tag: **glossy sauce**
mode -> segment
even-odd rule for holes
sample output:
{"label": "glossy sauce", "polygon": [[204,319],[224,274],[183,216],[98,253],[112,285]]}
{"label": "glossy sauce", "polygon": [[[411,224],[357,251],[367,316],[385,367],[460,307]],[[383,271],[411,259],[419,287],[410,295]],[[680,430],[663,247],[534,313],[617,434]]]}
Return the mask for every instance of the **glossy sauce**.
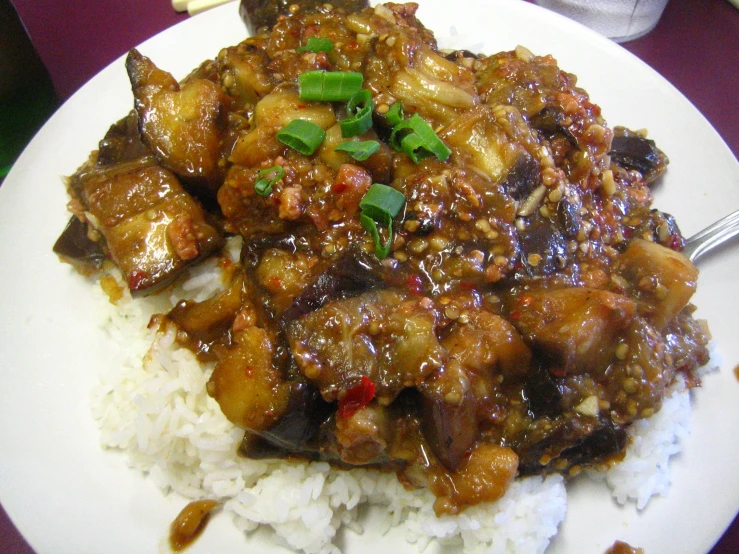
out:
{"label": "glossy sauce", "polygon": [[606,552],[605,554],[645,554],[644,549],[640,548],[635,548],[624,542],[620,541],[616,541]]}
{"label": "glossy sauce", "polygon": [[200,535],[205,528],[209,519],[211,512],[220,504],[214,500],[200,500],[191,502],[185,506],[171,525],[170,529],[169,542],[171,549],[175,552],[180,552],[192,544]]}

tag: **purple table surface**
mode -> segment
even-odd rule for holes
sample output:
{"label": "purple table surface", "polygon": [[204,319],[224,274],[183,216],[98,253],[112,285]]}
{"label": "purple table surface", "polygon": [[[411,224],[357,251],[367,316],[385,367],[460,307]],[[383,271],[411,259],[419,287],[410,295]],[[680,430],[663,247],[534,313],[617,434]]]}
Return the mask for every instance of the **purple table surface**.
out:
{"label": "purple table surface", "polygon": [[[739,11],[725,0],[671,0],[656,28],[646,36],[622,45],[665,77],[688,98],[718,131],[735,155],[739,155]],[[97,0],[12,0],[51,75],[61,101],[65,100],[103,68],[133,47],[159,32],[186,19],[188,15],[175,13],[168,0],[118,0],[114,3]],[[0,505],[0,552],[16,554],[33,554],[33,550],[15,528]],[[713,549],[710,554],[734,554],[739,552],[739,516]]]}

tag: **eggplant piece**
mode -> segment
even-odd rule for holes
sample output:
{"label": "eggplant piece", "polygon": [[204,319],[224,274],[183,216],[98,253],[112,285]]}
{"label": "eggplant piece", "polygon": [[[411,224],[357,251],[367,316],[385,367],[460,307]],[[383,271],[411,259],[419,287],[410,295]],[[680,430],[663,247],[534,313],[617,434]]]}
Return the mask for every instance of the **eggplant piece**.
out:
{"label": "eggplant piece", "polygon": [[131,111],[128,115],[111,126],[104,137],[99,143],[97,159],[97,164],[102,166],[113,165],[120,162],[130,161],[145,156],[153,154],[142,141],[138,126],[138,118],[135,111]]}
{"label": "eggplant piece", "polygon": [[557,206],[557,214],[561,228],[567,238],[572,238],[576,237],[582,226],[582,217],[580,211],[583,203],[579,200],[576,201],[566,196],[561,199]]}
{"label": "eggplant piece", "polygon": [[693,384],[699,382],[699,378],[691,373],[709,362],[710,354],[707,345],[711,339],[710,332],[705,321],[696,320],[691,316],[696,307],[689,305],[675,317],[671,321],[663,331],[663,335],[673,361],[674,367],[685,374],[688,379],[693,378]]}
{"label": "eggplant piece", "polygon": [[[463,323],[455,322],[445,331],[445,336],[441,342],[442,346],[448,351],[449,357],[455,361],[454,370],[458,366],[463,373],[458,373],[457,380],[466,380],[475,374],[477,380],[492,378],[501,374],[507,381],[520,380],[529,373],[532,357],[531,350],[513,325],[506,319],[485,309],[467,308],[468,316]],[[447,367],[445,377],[448,378],[451,368]]]}
{"label": "eggplant piece", "polygon": [[607,420],[603,425],[574,446],[566,449],[562,452],[560,457],[567,460],[570,467],[577,466],[593,465],[600,462],[604,462],[623,451],[628,443],[628,436],[624,427],[616,425]]}
{"label": "eggplant piece", "polygon": [[510,447],[484,442],[475,447],[457,468],[442,479],[437,479],[429,486],[437,497],[434,506],[434,512],[440,517],[446,514],[457,514],[466,507],[484,502],[493,502],[504,495],[517,474],[519,459],[515,452]]}
{"label": "eggplant piece", "polygon": [[343,414],[340,408],[334,421],[332,448],[340,460],[353,466],[360,466],[381,464],[390,462],[387,452],[388,447],[392,440],[393,432],[393,427],[396,422],[392,416],[393,409],[380,405],[374,401],[350,414]]}
{"label": "eggplant piece", "polygon": [[426,298],[411,297],[397,290],[388,289],[367,292],[355,297],[334,301],[291,322],[286,329],[290,349],[301,372],[320,389],[324,399],[331,401],[341,397],[344,392],[360,384],[363,378],[369,378],[376,387],[376,397],[380,403],[392,401],[404,388],[422,383],[428,375],[444,365],[447,353],[440,345],[436,335],[437,321],[440,316]]}
{"label": "eggplant piece", "polygon": [[454,50],[445,54],[444,57],[446,60],[455,62],[461,59],[468,58],[476,60],[480,58],[480,56],[468,50],[465,49],[461,50]]}
{"label": "eggplant piece", "polygon": [[326,131],[336,123],[336,114],[331,104],[323,102],[306,102],[300,99],[299,87],[292,83],[286,83],[273,89],[256,103],[252,117],[252,125],[248,131],[240,135],[234,144],[229,159],[233,163],[247,167],[253,167],[259,164],[273,159],[284,152],[285,146],[275,136],[286,125],[296,119],[306,120],[317,125]]}
{"label": "eggplant piece", "polygon": [[553,420],[543,418],[531,425],[513,446],[520,459],[519,471],[521,475],[533,475],[553,471],[562,472],[574,466],[590,466],[603,462],[622,451],[628,441],[625,430],[608,420],[599,420],[595,418],[568,415]]}
{"label": "eggplant piece", "polygon": [[576,137],[571,133],[567,127],[567,117],[561,107],[555,106],[546,106],[539,112],[530,118],[531,125],[547,138],[550,139],[557,135],[563,136],[570,144],[574,148],[579,149]]}
{"label": "eggplant piece", "polygon": [[522,264],[530,275],[543,276],[549,275],[566,266],[568,261],[567,240],[552,220],[536,215],[526,229],[519,233],[519,244],[522,256]]}
{"label": "eggplant piece", "polygon": [[246,40],[238,45],[224,49],[219,54],[217,62],[221,79],[229,95],[236,100],[239,105],[245,107],[252,106],[272,90],[275,84],[275,80],[268,68],[270,59],[266,51]]}
{"label": "eggplant piece", "polygon": [[539,184],[540,178],[540,169],[539,164],[529,153],[523,153],[516,161],[505,177],[501,184],[507,195],[517,201],[521,201],[528,197]]}
{"label": "eggplant piece", "polygon": [[543,364],[539,363],[536,370],[530,372],[525,381],[523,391],[525,399],[527,403],[527,410],[533,418],[541,418],[545,417],[554,418],[562,412],[561,405],[562,395],[560,389],[551,373]]}
{"label": "eggplant piece", "polygon": [[453,404],[447,402],[444,395],[438,388],[422,387],[421,430],[426,440],[439,461],[450,471],[455,471],[466,454],[479,437],[480,433],[476,415],[478,403],[472,394],[468,391],[459,403]]}
{"label": "eggplant piece", "polygon": [[[485,105],[478,105],[473,108],[465,111],[448,124],[438,135],[445,142],[455,155],[466,157],[469,164],[481,171],[494,181],[499,182],[510,172],[520,158],[524,151],[523,147],[517,142],[510,139],[503,128],[497,121],[492,108]],[[526,125],[523,119],[519,119],[516,124]],[[517,118],[522,117],[515,112]]]}
{"label": "eggplant piece", "polygon": [[[265,28],[270,29],[274,26],[280,16],[290,15],[290,5],[297,5],[303,13],[315,10],[324,6],[326,2],[315,0],[241,0],[239,12],[250,34],[254,35]],[[369,2],[365,0],[333,0],[330,5],[343,9],[348,13],[359,11],[369,6]]]}
{"label": "eggplant piece", "polygon": [[104,238],[106,251],[119,267],[132,293],[139,294],[152,292],[172,281],[183,269],[219,248],[223,240],[220,231],[207,221],[203,209],[182,187],[173,173],[153,164],[153,160],[147,157],[111,166],[85,165],[70,180],[70,192],[84,207],[84,213],[88,223]]}
{"label": "eggplant piece", "polygon": [[609,154],[613,164],[627,170],[635,170],[640,172],[648,183],[652,183],[664,172],[669,161],[666,155],[656,147],[655,142],[638,134],[618,126],[614,131],[614,135]]}
{"label": "eggplant piece", "polygon": [[221,183],[219,164],[221,156],[221,146],[225,136],[227,124],[227,98],[218,84],[206,79],[190,77],[180,86],[171,74],[158,68],[150,59],[140,54],[136,49],[131,49],[126,60],[126,68],[131,82],[142,140],[155,154],[160,163],[184,178],[194,178],[203,180],[212,185],[214,196]]}
{"label": "eggplant piece", "polygon": [[192,350],[206,359],[211,359],[215,356],[213,350],[218,345],[225,345],[229,342],[232,325],[238,314],[244,307],[244,276],[240,274],[233,278],[228,288],[219,294],[201,302],[189,301],[181,301],[165,316],[187,335],[186,343]]}
{"label": "eggplant piece", "polygon": [[320,308],[329,302],[356,295],[378,288],[383,284],[385,271],[376,258],[361,251],[350,250],[340,255],[296,298],[291,306],[281,314],[280,321],[284,325]]}
{"label": "eggplant piece", "polygon": [[568,374],[580,374],[599,375],[607,369],[613,358],[617,346],[637,314],[637,303],[628,297],[603,290],[580,287],[571,287],[562,289],[525,292],[514,300],[510,313],[518,315],[512,321],[527,343],[555,367]]}
{"label": "eggplant piece", "polygon": [[64,230],[53,246],[53,251],[59,256],[61,260],[74,266],[83,273],[92,272],[100,269],[107,257],[100,242],[91,240],[88,235],[88,226],[76,216],[72,216]]}
{"label": "eggplant piece", "polygon": [[615,136],[612,141],[612,145],[609,154],[613,163],[625,169],[638,171],[645,175],[652,170],[657,162],[659,154],[654,142],[639,136]]}
{"label": "eggplant piece", "polygon": [[633,236],[645,238],[651,236],[654,242],[672,250],[681,251],[685,248],[686,240],[682,234],[674,216],[656,209],[651,209],[647,217],[640,218],[641,224],[633,228]]}
{"label": "eggplant piece", "polygon": [[281,417],[272,425],[260,431],[251,431],[252,436],[245,436],[240,452],[247,457],[259,459],[264,458],[283,457],[287,454],[296,454],[318,458],[320,447],[315,441],[323,424],[329,419],[336,409],[336,404],[324,401],[316,387],[308,382],[294,381],[290,383],[290,392],[287,406]]}

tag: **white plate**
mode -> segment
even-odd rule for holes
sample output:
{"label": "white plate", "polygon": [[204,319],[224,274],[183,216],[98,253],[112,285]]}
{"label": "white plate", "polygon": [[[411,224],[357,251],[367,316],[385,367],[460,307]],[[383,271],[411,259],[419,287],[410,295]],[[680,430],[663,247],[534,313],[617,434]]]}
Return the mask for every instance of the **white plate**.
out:
{"label": "white plate", "polygon": [[[133,106],[122,59],[102,72],[61,107],[25,151],[0,190],[0,500],[25,537],[39,553],[142,553],[159,551],[168,526],[183,504],[182,499],[163,496],[151,481],[126,468],[123,454],[103,452],[87,405],[97,368],[113,361],[96,323],[87,284],[52,254],[51,248],[68,217],[65,207],[67,199],[61,176],[72,174],[112,123]],[[722,140],[691,104],[665,80],[620,47],[578,25],[524,2],[459,0],[451,10],[443,0],[422,0],[418,17],[440,37],[456,35],[468,49],[495,52],[523,44],[537,54],[553,53],[562,68],[579,75],[579,82],[601,107],[608,123],[646,129],[671,159],[670,171],[656,192],[658,208],[676,215],[686,236],[739,206],[739,165]],[[701,262],[700,290],[695,297],[699,317],[708,319],[723,359],[721,371],[708,377],[696,396],[692,434],[682,455],[672,464],[674,481],[669,497],[654,499],[641,514],[632,507],[618,508],[600,486],[581,482],[571,490],[568,516],[550,553],[602,553],[617,538],[656,552],[706,553],[732,519],[739,505],[739,480],[731,478],[739,453],[736,429],[739,418],[739,383],[731,370],[739,363],[739,311],[736,306],[739,251],[735,249]],[[140,45],[143,53],[179,78],[223,47],[243,40],[245,31],[232,3],[190,19]],[[282,552],[257,536],[249,546],[225,517],[215,519],[189,552]],[[347,533],[345,552],[416,551],[396,534],[379,538],[368,531],[363,538]]]}

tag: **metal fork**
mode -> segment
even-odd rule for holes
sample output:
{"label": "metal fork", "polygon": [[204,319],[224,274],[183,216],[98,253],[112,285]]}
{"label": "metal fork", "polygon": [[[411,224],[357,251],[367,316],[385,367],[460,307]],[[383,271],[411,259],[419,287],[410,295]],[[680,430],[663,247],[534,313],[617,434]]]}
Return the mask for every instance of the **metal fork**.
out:
{"label": "metal fork", "polygon": [[717,221],[688,239],[682,253],[688,257],[691,261],[695,262],[698,258],[739,234],[739,209],[729,215]]}

